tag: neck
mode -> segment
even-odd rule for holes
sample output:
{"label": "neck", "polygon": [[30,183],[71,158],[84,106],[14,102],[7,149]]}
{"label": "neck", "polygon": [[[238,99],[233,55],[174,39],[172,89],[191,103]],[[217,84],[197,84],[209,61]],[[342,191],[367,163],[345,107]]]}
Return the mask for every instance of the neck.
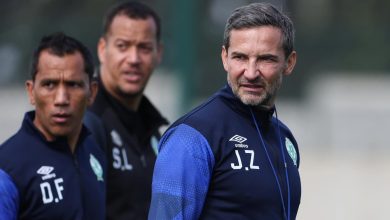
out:
{"label": "neck", "polygon": [[72,137],[68,137],[67,140],[69,146],[72,153],[73,154],[75,150],[77,143],[78,140],[81,132],[80,130],[77,135],[73,135]]}
{"label": "neck", "polygon": [[268,105],[256,105],[258,106],[253,106],[253,108],[257,111],[268,111],[272,109],[272,107]]}
{"label": "neck", "polygon": [[72,154],[74,153],[81,133],[82,128],[82,124],[80,124],[72,133],[68,134],[69,135],[65,137],[67,141],[69,147]]}
{"label": "neck", "polygon": [[127,96],[123,95],[123,96],[117,94],[113,92],[110,92],[107,90],[110,95],[112,96],[124,106],[128,109],[133,111],[137,111],[140,105],[142,97],[142,93],[141,95],[133,96]]}
{"label": "neck", "polygon": [[35,126],[41,133],[47,141],[54,141],[58,138],[62,137],[65,138],[69,147],[71,152],[74,153],[82,128],[82,124],[78,127],[73,131],[65,136],[52,134],[52,133],[44,129],[38,121],[36,117],[33,122],[33,123]]}
{"label": "neck", "polygon": [[275,96],[271,97],[267,97],[264,101],[263,99],[263,102],[258,105],[254,107],[255,109],[261,111],[265,111],[263,110],[267,111],[271,110],[274,106],[275,100]]}

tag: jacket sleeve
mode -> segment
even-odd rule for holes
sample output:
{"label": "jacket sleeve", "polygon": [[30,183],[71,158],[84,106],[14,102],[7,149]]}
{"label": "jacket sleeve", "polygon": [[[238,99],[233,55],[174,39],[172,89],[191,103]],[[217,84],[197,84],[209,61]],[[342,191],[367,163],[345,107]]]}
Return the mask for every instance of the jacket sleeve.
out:
{"label": "jacket sleeve", "polygon": [[15,220],[16,220],[18,215],[19,201],[18,191],[10,176],[2,170],[0,168],[0,219]]}
{"label": "jacket sleeve", "polygon": [[182,124],[170,129],[162,138],[159,145],[159,151],[154,170],[152,188],[152,197],[151,206],[149,212],[149,220],[160,219],[198,219],[202,211],[205,200],[215,161],[214,156],[208,142],[203,135],[193,128],[187,125]]}

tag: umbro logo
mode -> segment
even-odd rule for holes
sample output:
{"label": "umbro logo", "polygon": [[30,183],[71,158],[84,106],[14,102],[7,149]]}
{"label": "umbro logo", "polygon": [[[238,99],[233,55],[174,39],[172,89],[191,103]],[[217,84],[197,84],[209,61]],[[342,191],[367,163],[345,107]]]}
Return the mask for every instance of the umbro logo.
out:
{"label": "umbro logo", "polygon": [[235,142],[242,143],[246,141],[248,139],[239,135],[235,135],[231,137],[229,141],[233,141]]}
{"label": "umbro logo", "polygon": [[42,196],[42,200],[43,204],[56,203],[62,201],[64,197],[63,193],[64,189],[64,179],[62,178],[57,178],[53,180],[52,178],[56,178],[56,174],[52,171],[54,171],[54,167],[50,166],[41,166],[37,171],[36,173],[40,175],[43,181],[39,184]]}
{"label": "umbro logo", "polygon": [[231,137],[229,141],[235,142],[239,142],[233,145],[237,148],[248,148],[248,145],[242,143],[244,142],[248,139],[239,135],[235,135]]}
{"label": "umbro logo", "polygon": [[37,174],[43,175],[42,176],[42,180],[45,180],[50,179],[56,177],[56,174],[55,173],[51,173],[54,169],[54,167],[48,166],[41,166],[43,167],[39,167],[41,168],[37,170]]}

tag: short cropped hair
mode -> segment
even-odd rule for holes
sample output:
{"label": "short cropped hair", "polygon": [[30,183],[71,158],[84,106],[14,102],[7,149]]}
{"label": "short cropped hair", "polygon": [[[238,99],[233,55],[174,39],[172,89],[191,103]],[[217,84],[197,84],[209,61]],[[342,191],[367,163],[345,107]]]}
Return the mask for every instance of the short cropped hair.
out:
{"label": "short cropped hair", "polygon": [[84,70],[90,80],[91,80],[94,72],[94,68],[93,59],[91,54],[87,47],[85,46],[79,41],[72,37],[68,36],[61,32],[58,32],[42,37],[38,46],[34,51],[33,56],[30,72],[31,78],[33,80],[35,80],[38,69],[39,58],[42,51],[47,50],[51,54],[61,57],[68,55],[74,54],[79,51],[82,56],[84,61]]}
{"label": "short cropped hair", "polygon": [[294,27],[292,22],[290,18],[286,15],[281,12],[276,8],[272,5],[268,3],[254,3],[235,9],[227,21],[224,32],[223,46],[228,49],[230,45],[230,34],[232,30],[237,30],[249,28],[253,28],[263,26],[271,26],[276,27],[281,29],[282,35],[282,44],[284,52],[286,57],[288,57],[294,49]]}
{"label": "short cropped hair", "polygon": [[119,15],[124,15],[132,19],[142,19],[144,20],[150,17],[153,19],[156,25],[156,38],[157,42],[160,42],[161,34],[161,23],[160,18],[156,12],[151,8],[145,4],[140,2],[134,1],[125,1],[127,2],[122,2],[115,5],[108,10],[104,18],[103,23],[103,36],[107,36],[110,30],[111,25],[115,17]]}

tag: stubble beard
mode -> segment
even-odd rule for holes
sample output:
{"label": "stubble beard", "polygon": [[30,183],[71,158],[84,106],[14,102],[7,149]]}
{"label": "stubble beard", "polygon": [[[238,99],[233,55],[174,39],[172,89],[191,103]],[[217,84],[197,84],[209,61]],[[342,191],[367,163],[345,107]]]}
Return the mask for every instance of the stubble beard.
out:
{"label": "stubble beard", "polygon": [[228,83],[230,86],[234,95],[240,99],[243,104],[250,106],[257,107],[270,108],[273,106],[273,102],[278,90],[280,89],[282,82],[282,75],[280,75],[277,79],[270,84],[265,81],[261,79],[259,79],[264,86],[265,90],[264,92],[260,94],[248,93],[240,92],[239,85],[240,81],[239,79],[236,83],[232,83],[228,76]]}
{"label": "stubble beard", "polygon": [[145,87],[140,88],[139,90],[130,92],[125,90],[126,89],[122,89],[119,85],[116,90],[116,93],[121,97],[125,99],[133,99],[143,95],[143,93],[145,89]]}

